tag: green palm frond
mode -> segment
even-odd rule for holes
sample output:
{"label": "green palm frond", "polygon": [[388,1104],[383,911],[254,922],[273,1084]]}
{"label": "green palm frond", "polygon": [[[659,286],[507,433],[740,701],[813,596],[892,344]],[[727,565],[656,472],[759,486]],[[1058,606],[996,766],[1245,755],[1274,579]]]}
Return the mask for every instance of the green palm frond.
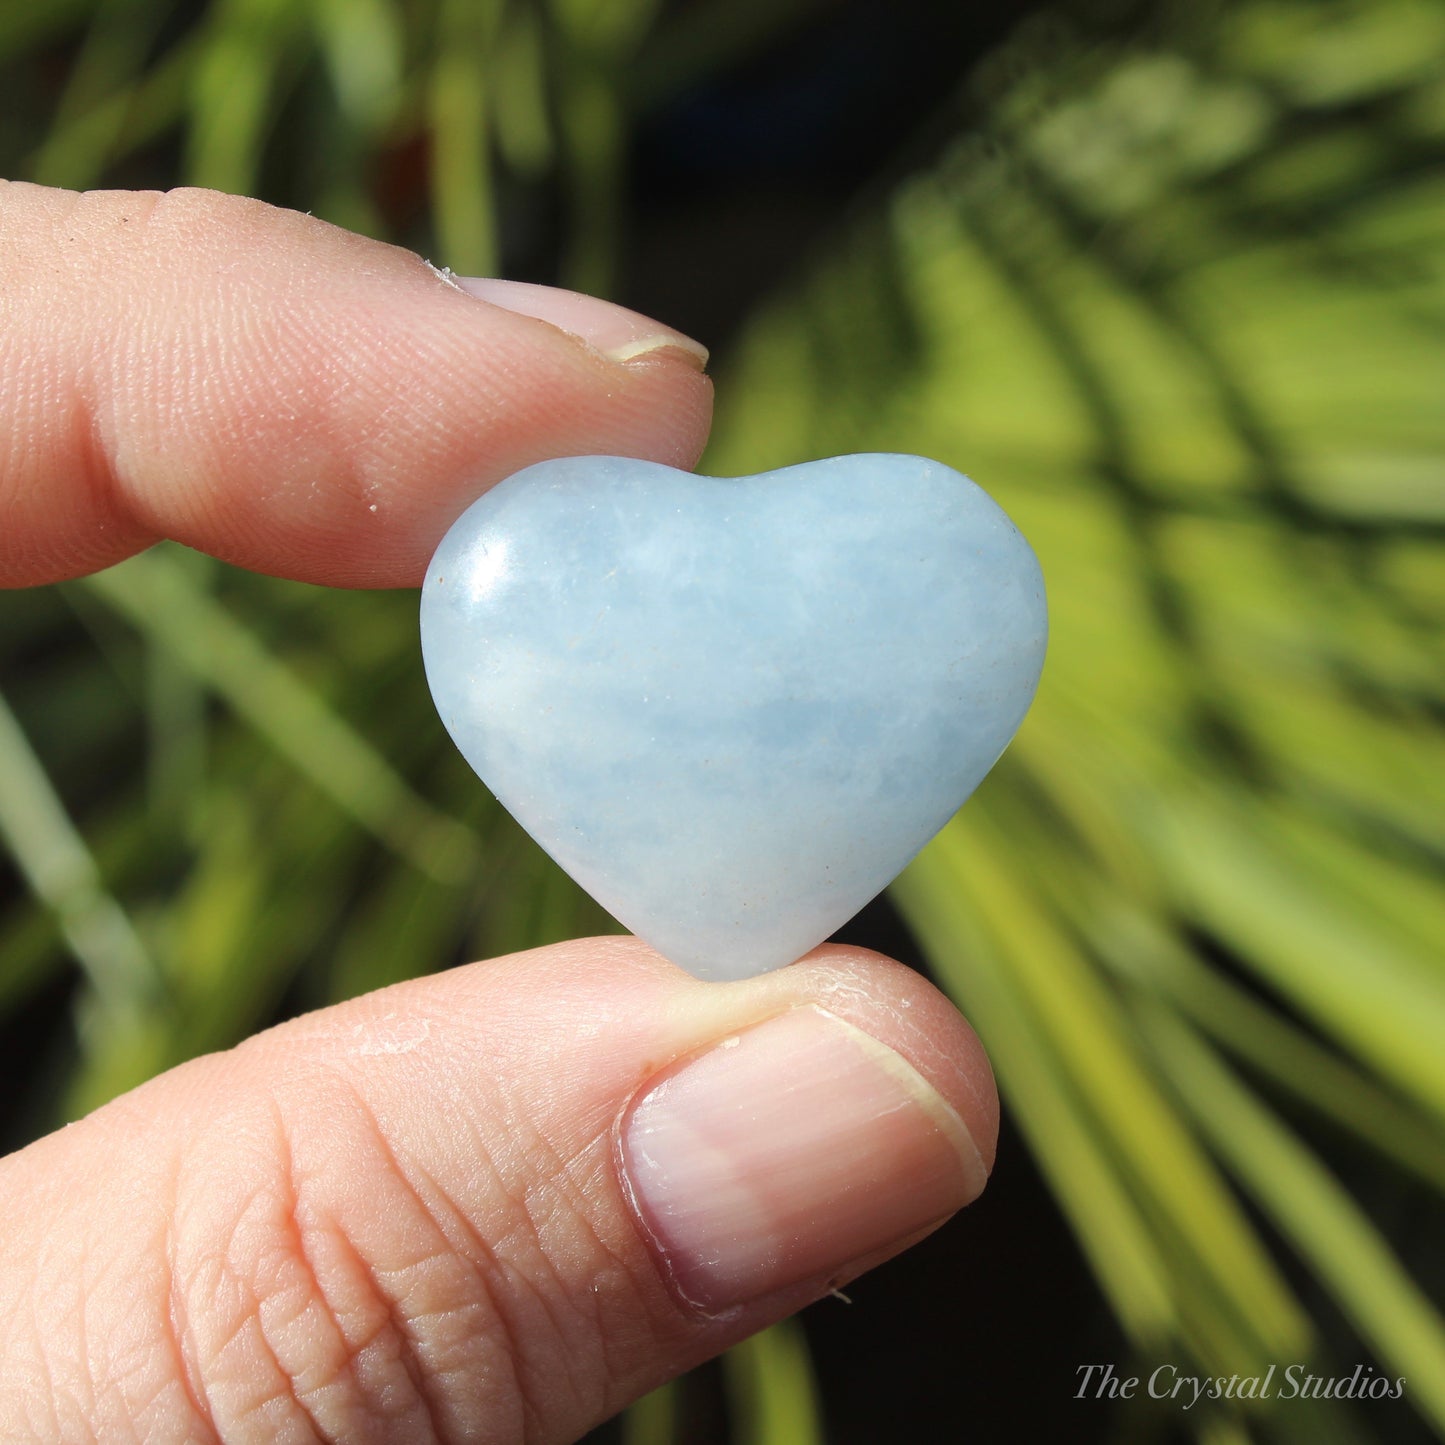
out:
{"label": "green palm frond", "polygon": [[[1137,1355],[1224,1375],[1332,1349],[1301,1278],[1320,1293],[1445,1439],[1445,1324],[1385,1228],[1332,1170],[1324,1139],[1435,1196],[1445,1191],[1445,916],[1440,894],[1445,818],[1445,480],[1445,6],[1435,0],[1240,0],[1236,4],[1140,6],[1126,30],[1081,3],[1038,14],[969,77],[908,163],[746,321],[719,374],[719,418],[707,470],[744,473],[847,450],[918,451],[970,473],[1005,505],[1040,554],[1051,598],[1052,646],[1036,708],[992,778],[892,890],[936,977],[972,1017],[994,1058],[1005,1098]],[[193,1052],[229,1043],[276,1011],[353,993],[454,961],[614,926],[471,783],[436,728],[417,660],[413,600],[396,594],[336,598],[190,561],[175,548],[0,609],[0,832],[40,907],[7,899],[0,914],[0,1009],[12,1010],[78,962],[82,1018],[61,1112],[74,1112]],[[495,268],[519,193],[560,212],[558,280],[606,292],[626,242],[629,129],[640,115],[767,47],[825,7],[811,0],[661,6],[652,0],[213,0],[53,0],[0,7],[0,63],[36,85],[24,57],[74,42],[49,114],[6,132],[4,169],[57,185],[127,184],[132,168],[172,146],[184,181],[256,193],[406,243],[461,271]],[[736,1440],[824,1439],[826,1415],[797,1329],[748,1344],[724,1372]],[[1185,1423],[1203,1440],[1361,1438],[1349,1418],[1242,1404]],[[667,1391],[629,1417],[633,1442],[678,1439],[684,1414]],[[377,174],[415,153],[420,194],[388,198]]]}

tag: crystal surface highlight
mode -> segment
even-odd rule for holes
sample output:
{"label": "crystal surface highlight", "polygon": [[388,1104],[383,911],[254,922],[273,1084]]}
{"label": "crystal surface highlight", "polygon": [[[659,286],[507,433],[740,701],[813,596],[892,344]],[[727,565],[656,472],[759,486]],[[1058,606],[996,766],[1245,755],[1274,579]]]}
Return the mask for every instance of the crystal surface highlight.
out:
{"label": "crystal surface highlight", "polygon": [[524,829],[617,919],[699,978],[741,978],[792,962],[825,939],[892,880],[973,791],[1008,743],[1033,700],[1048,631],[1043,582],[1034,553],[1004,513],[968,478],[934,461],[899,454],[838,457],[744,478],[705,478],[647,462],[608,457],[563,458],[529,467],[492,488],[458,519],[435,552],[422,593],[422,643],[427,675],[441,717],[464,756]]}

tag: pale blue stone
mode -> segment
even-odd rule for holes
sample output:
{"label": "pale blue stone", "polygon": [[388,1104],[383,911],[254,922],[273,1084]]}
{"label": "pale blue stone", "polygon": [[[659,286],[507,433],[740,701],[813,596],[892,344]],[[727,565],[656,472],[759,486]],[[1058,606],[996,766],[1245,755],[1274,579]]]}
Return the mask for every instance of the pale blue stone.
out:
{"label": "pale blue stone", "polygon": [[1001,509],[967,478],[936,462],[904,455],[854,455],[743,478],[709,479],[641,461],[594,457],[544,461],[505,480],[473,504],[448,532],[432,561],[422,595],[422,642],[428,678],[442,719],[468,761],[529,833],[611,913],[668,958],[704,979],[744,978],[791,962],[818,944],[885,887],[973,791],[1013,736],[1036,690],[1047,638],[1044,586],[1034,553]]}

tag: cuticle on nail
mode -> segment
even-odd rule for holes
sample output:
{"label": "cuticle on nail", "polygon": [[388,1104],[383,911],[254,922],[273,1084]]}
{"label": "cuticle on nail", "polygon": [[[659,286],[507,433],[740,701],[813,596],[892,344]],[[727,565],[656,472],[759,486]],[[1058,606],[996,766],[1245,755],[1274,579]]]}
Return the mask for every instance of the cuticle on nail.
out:
{"label": "cuticle on nail", "polygon": [[632,1212],[673,1294],[692,1307],[716,1316],[751,1300],[816,1283],[850,1262],[886,1255],[903,1240],[952,1213],[978,1193],[980,1172],[966,1128],[948,1103],[911,1064],[879,1040],[810,1001],[785,1008],[674,1060],[646,1080],[619,1115],[614,1134],[617,1166]]}

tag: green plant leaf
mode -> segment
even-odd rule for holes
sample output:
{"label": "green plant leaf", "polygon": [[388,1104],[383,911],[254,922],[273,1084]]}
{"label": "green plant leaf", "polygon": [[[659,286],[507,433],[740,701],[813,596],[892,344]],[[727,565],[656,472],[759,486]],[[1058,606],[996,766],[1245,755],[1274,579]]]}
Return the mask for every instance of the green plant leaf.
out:
{"label": "green plant leaf", "polygon": [[730,1406],[736,1418],[734,1439],[741,1445],[823,1445],[823,1426],[805,1338],[801,1327],[796,1321],[785,1321],[734,1346],[723,1359]]}
{"label": "green plant leaf", "polygon": [[113,608],[209,686],[327,796],[417,868],[441,880],[456,881],[472,867],[477,851],[474,837],[465,826],[439,813],[418,796],[383,758],[221,605],[199,588],[173,560],[155,550],[96,575],[79,584]]}
{"label": "green plant leaf", "polygon": [[7,703],[0,697],[0,835],[38,899],[50,910],[70,951],[83,968],[101,1009],[130,1026],[158,992],[161,975],[125,910],[103,885],[99,868]]}
{"label": "green plant leaf", "polygon": [[1312,1154],[1291,1135],[1225,1067],[1200,1039],[1165,1011],[1149,1008],[1140,1013],[1145,1035],[1152,1040],[1160,1067],[1171,1077],[1218,1149],[1291,1241],[1309,1261],[1389,1369],[1408,1380],[1407,1397],[1445,1433],[1445,1325],[1422,1291],[1410,1280],[1366,1216]]}

